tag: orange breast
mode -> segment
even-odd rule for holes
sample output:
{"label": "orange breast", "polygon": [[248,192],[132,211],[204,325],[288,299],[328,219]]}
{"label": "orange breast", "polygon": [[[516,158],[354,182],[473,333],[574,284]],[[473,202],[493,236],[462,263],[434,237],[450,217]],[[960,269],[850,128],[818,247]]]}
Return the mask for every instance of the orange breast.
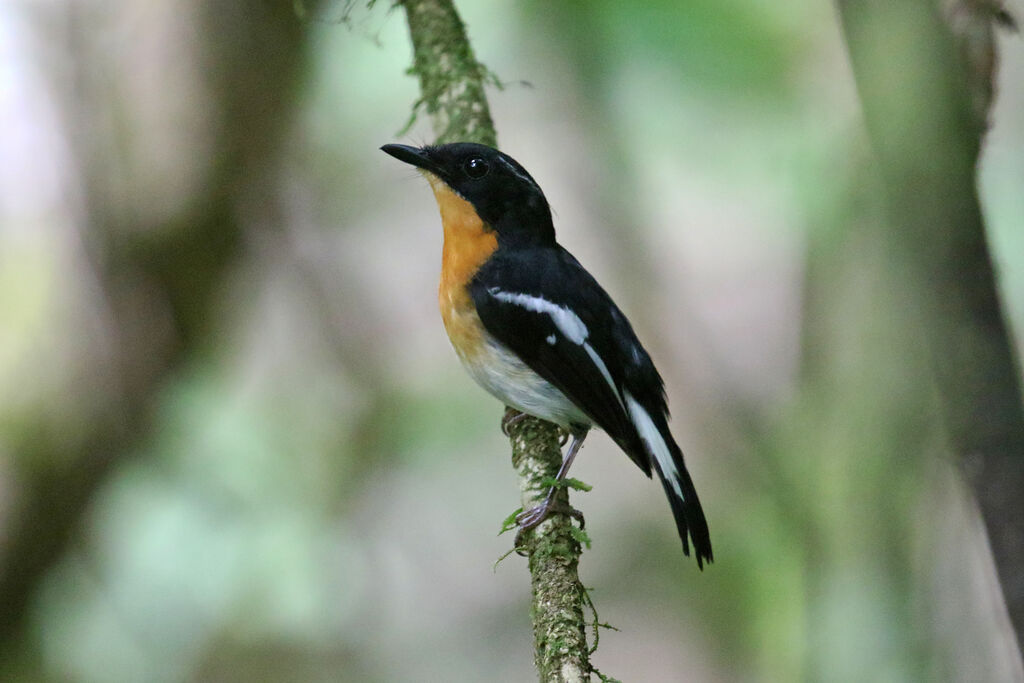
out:
{"label": "orange breast", "polygon": [[442,181],[432,174],[426,173],[440,209],[444,233],[442,268],[439,291],[439,307],[448,336],[462,360],[471,362],[481,349],[484,342],[483,329],[466,287],[478,269],[497,250],[497,239],[493,230],[488,229],[471,204],[457,195]]}

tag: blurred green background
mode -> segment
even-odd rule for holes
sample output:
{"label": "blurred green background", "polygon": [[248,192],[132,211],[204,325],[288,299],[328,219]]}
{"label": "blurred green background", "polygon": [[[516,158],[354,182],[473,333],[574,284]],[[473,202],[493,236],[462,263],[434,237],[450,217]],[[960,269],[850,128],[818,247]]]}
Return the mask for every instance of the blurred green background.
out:
{"label": "blurred green background", "polygon": [[[526,561],[513,555],[491,570],[513,539],[496,533],[519,499],[507,443],[497,427],[503,409],[463,375],[434,308],[441,236],[434,200],[418,175],[378,151],[381,143],[432,139],[425,117],[399,138],[418,95],[404,15],[385,4],[91,0],[15,0],[0,4],[0,677],[14,681],[525,681],[533,678]],[[561,241],[594,273],[627,312],[666,379],[674,425],[709,518],[717,561],[702,573],[683,556],[663,494],[602,435],[591,437],[573,472],[595,489],[575,497],[594,542],[579,570],[605,620],[621,630],[603,633],[594,663],[626,681],[1008,681],[1022,677],[980,521],[945,444],[914,338],[902,325],[914,310],[873,236],[884,212],[841,35],[830,3],[459,1],[477,55],[506,85],[489,93],[502,147],[527,167],[550,198]],[[981,193],[1008,317],[1015,331],[1024,330],[1024,42],[1003,35],[999,94],[980,170]]]}

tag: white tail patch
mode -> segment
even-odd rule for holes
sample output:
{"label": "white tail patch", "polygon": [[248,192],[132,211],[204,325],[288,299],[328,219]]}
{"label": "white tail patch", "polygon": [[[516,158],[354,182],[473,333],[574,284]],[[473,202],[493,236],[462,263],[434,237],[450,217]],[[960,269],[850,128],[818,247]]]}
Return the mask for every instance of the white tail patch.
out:
{"label": "white tail patch", "polygon": [[649,414],[632,396],[628,391],[623,391],[624,397],[629,415],[641,438],[656,461],[663,475],[668,481],[681,500],[685,500],[679,481],[679,473],[668,446],[658,430]]}

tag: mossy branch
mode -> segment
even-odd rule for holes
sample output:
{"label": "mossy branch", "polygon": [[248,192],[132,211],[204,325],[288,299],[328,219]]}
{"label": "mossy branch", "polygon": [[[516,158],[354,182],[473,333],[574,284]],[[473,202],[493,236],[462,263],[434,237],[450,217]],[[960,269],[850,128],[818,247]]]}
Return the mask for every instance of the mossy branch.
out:
{"label": "mossy branch", "polygon": [[[590,669],[584,615],[586,592],[578,577],[578,562],[582,550],[577,529],[568,515],[553,514],[533,531],[522,535],[523,551],[528,557],[532,581],[533,604],[531,613],[534,627],[535,662],[542,681],[588,681]],[[543,500],[560,465],[562,431],[554,424],[528,417],[508,429],[512,445],[512,462],[519,475],[523,509],[531,509]],[[569,508],[568,487],[558,487],[555,497],[556,508]],[[507,410],[506,418],[515,413],[511,408]]]}
{"label": "mossy branch", "polygon": [[[399,3],[406,11],[415,58],[411,72],[419,78],[422,98],[415,104],[410,125],[421,108],[430,116],[437,143],[468,140],[497,147],[497,139],[483,87],[492,77],[474,55],[461,20],[451,0],[406,0]],[[567,516],[555,514],[531,532],[523,535],[523,551],[528,557],[532,583],[532,616],[535,640],[535,661],[541,682],[567,683],[591,680],[584,614],[585,591],[577,574],[582,535]],[[555,476],[561,462],[561,429],[531,416],[509,428],[514,464],[519,474],[524,510],[537,505],[547,492],[546,483]],[[560,488],[556,501],[568,508],[568,489]]]}
{"label": "mossy branch", "polygon": [[438,144],[459,141],[471,141],[497,147],[496,133],[483,88],[489,72],[475,57],[467,37],[464,26],[452,2],[445,0],[412,0],[399,3],[406,9],[414,55],[410,72],[420,79],[421,98],[414,106],[410,126],[420,108],[425,108],[431,120]]}

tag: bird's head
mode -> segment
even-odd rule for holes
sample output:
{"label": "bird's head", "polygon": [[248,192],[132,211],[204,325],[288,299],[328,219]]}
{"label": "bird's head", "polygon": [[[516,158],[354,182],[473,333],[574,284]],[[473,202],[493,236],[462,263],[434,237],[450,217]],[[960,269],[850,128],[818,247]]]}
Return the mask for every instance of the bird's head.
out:
{"label": "bird's head", "polygon": [[381,149],[385,152],[420,169],[427,178],[443,211],[448,192],[471,204],[476,213],[487,226],[497,232],[499,239],[554,242],[554,236],[549,205],[541,189],[526,170],[511,157],[489,146],[473,143],[461,142],[420,148],[398,144],[386,144]]}

